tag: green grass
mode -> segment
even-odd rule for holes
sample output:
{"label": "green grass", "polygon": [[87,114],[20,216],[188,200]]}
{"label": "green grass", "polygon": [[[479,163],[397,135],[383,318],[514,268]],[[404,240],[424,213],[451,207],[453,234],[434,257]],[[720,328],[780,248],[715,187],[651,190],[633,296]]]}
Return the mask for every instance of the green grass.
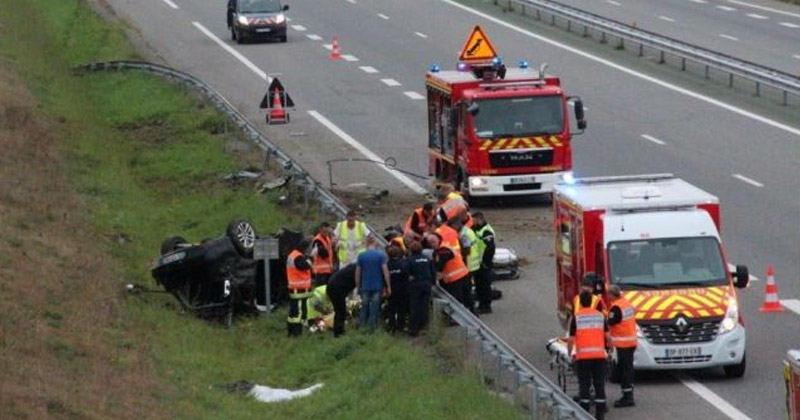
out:
{"label": "green grass", "polygon": [[[263,234],[283,225],[297,226],[301,221],[290,218],[268,198],[246,190],[233,190],[218,179],[243,164],[224,152],[221,115],[176,86],[144,74],[96,74],[78,77],[68,74],[69,66],[99,60],[137,58],[118,27],[108,25],[78,0],[0,0],[0,56],[20,74],[41,105],[39,111],[50,121],[67,157],[72,184],[87,202],[88,218],[103,235],[127,234],[133,241],[125,244],[109,241],[109,255],[119,277],[97,281],[152,282],[145,268],[164,237],[176,232],[193,241],[221,234],[228,220],[247,216]],[[155,374],[166,384],[159,398],[171,412],[167,417],[187,419],[315,418],[499,419],[520,417],[511,404],[488,394],[474,374],[437,355],[437,346],[413,346],[408,341],[379,334],[368,336],[352,333],[335,340],[328,334],[286,339],[282,314],[242,320],[229,331],[179,313],[175,302],[167,295],[147,295],[123,300],[124,321],[115,328],[96,332],[119,349],[133,348],[143,340],[154,363]],[[326,386],[311,398],[280,404],[265,404],[209,386],[243,380],[276,387],[297,388],[320,382]],[[47,343],[65,363],[84,356],[81,349],[53,338]],[[130,361],[123,358],[113,361],[116,369],[131,369]],[[45,317],[54,325],[60,324],[62,315],[54,311]],[[64,412],[68,409],[54,403],[51,411]],[[119,332],[124,330],[138,332],[133,339]]]}

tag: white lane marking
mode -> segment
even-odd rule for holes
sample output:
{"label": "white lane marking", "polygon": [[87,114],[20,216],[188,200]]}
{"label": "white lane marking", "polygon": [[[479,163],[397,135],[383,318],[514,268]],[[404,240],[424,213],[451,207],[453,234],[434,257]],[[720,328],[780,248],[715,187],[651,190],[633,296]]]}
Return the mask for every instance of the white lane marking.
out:
{"label": "white lane marking", "polygon": [[300,25],[292,25],[292,27],[294,30],[301,31],[306,31],[306,28],[304,26]]}
{"label": "white lane marking", "polygon": [[306,37],[314,41],[318,41],[322,40],[322,37],[316,34],[307,34]]}
{"label": "white lane marking", "polygon": [[401,83],[393,79],[381,79],[381,83],[382,82],[388,86],[393,87],[401,86]]}
{"label": "white lane marking", "polygon": [[289,22],[293,21],[292,20],[291,18],[287,17],[286,16],[286,21]]}
{"label": "white lane marking", "polygon": [[781,299],[780,302],[783,306],[792,311],[800,315],[800,300],[794,299]]}
{"label": "white lane marking", "polygon": [[710,389],[687,375],[683,373],[672,374],[681,382],[691,390],[697,394],[702,398],[714,406],[733,420],[752,420],[751,418],[729,403]]}
{"label": "white lane marking", "polygon": [[356,4],[356,0],[347,0],[348,2],[352,4]]}
{"label": "white lane marking", "polygon": [[660,145],[664,145],[667,143],[650,135],[646,134],[642,134],[641,137],[654,143]]}
{"label": "white lane marking", "polygon": [[739,39],[733,36],[725,34],[720,34],[719,36],[723,38],[728,39],[734,41],[739,41]]}
{"label": "white lane marking", "polygon": [[784,26],[790,28],[800,28],[800,25],[788,22],[780,22],[779,25]]}
{"label": "white lane marking", "polygon": [[717,5],[716,8],[725,11],[735,11],[738,9],[731,7],[727,6]]}
{"label": "white lane marking", "polygon": [[770,18],[769,17],[753,13],[749,13],[745,15],[747,16],[756,19],[762,20],[766,20]]}
{"label": "white lane marking", "polygon": [[778,14],[796,17],[800,18],[800,14],[790,12],[759,5],[749,3],[741,1],[735,0],[728,0],[729,3],[740,5],[753,8]]}
{"label": "white lane marking", "polygon": [[[347,143],[369,159],[376,161],[382,162],[385,160],[367,148],[318,112],[310,109],[307,113]],[[413,191],[419,194],[425,194],[426,190],[402,173],[395,171],[385,165],[378,165]]]}
{"label": "white lane marking", "polygon": [[793,58],[800,59],[800,55],[793,55]]}
{"label": "white lane marking", "polygon": [[757,181],[747,177],[740,174],[732,174],[733,177],[751,185],[758,187],[764,187],[764,184],[761,183]]}
{"label": "white lane marking", "polygon": [[199,22],[194,21],[192,24],[208,37],[236,58],[260,77],[265,80],[271,81],[271,78],[268,78],[267,74],[248,59],[240,53],[220,39]]}
{"label": "white lane marking", "polygon": [[422,38],[427,38],[429,37],[425,34],[420,32],[415,32],[416,35]]}
{"label": "white lane marking", "polygon": [[405,95],[411,99],[414,100],[420,100],[425,99],[425,96],[413,91],[408,91],[404,92],[404,96]]}
{"label": "white lane marking", "polygon": [[387,20],[390,18],[388,16],[380,13],[379,13],[376,15],[385,20]]}
{"label": "white lane marking", "polygon": [[355,62],[360,60],[356,57],[352,55],[348,54],[344,54],[340,57],[346,61],[351,62]]}
{"label": "white lane marking", "polygon": [[439,0],[445,3],[483,18],[496,24],[563,50],[570,52],[619,71],[678,93],[682,94],[718,107],[800,137],[800,129],[757,114],[699,93],[670,83],[658,78],[642,73],[600,57],[521,28],[488,14],[458,3],[454,0]]}
{"label": "white lane marking", "polygon": [[175,3],[170,0],[163,0],[167,5],[173,9],[179,9],[179,7]]}
{"label": "white lane marking", "polygon": [[612,0],[607,0],[608,3],[614,6],[620,6],[621,4],[622,3]]}
{"label": "white lane marking", "polygon": [[333,46],[332,44],[323,44],[323,47],[328,50],[332,50]]}
{"label": "white lane marking", "polygon": [[709,3],[705,0],[689,0],[692,2],[700,4],[704,4]]}
{"label": "white lane marking", "polygon": [[360,66],[359,68],[366,73],[371,74],[379,73],[379,71],[373,67],[369,66]]}
{"label": "white lane marking", "polygon": [[660,16],[658,17],[661,21],[662,20],[669,22],[675,22],[675,19],[664,16]]}

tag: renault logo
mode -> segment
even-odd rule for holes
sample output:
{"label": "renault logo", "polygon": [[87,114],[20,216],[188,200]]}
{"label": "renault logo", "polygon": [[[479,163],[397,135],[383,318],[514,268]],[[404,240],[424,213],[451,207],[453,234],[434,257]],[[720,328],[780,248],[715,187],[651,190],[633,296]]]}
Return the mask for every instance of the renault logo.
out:
{"label": "renault logo", "polygon": [[685,333],[688,328],[688,324],[687,320],[683,317],[679,317],[675,323],[675,325],[679,333]]}

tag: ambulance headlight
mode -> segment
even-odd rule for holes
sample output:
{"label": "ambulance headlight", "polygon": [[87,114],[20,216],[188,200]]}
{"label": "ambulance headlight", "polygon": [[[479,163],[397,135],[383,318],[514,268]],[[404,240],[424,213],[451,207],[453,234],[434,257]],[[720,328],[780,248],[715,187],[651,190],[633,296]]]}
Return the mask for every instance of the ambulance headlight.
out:
{"label": "ambulance headlight", "polygon": [[237,20],[241,25],[245,26],[249,25],[249,22],[246,16],[239,16]]}
{"label": "ambulance headlight", "polygon": [[720,325],[720,329],[719,333],[724,334],[729,332],[733,330],[736,326],[739,318],[738,305],[736,299],[732,298],[729,301],[728,307],[724,318]]}
{"label": "ambulance headlight", "polygon": [[468,69],[468,67],[466,63],[458,63],[457,68],[458,71],[467,71]]}
{"label": "ambulance headlight", "polygon": [[284,23],[286,19],[285,15],[281,13],[282,14],[278,14],[275,18],[275,23],[278,24]]}
{"label": "ambulance headlight", "polygon": [[472,177],[471,176],[470,181],[471,186],[475,188],[484,187],[488,184],[488,180],[484,178],[480,177]]}
{"label": "ambulance headlight", "polygon": [[571,172],[567,172],[561,175],[561,180],[565,183],[571,185],[575,184],[575,179],[573,173]]}

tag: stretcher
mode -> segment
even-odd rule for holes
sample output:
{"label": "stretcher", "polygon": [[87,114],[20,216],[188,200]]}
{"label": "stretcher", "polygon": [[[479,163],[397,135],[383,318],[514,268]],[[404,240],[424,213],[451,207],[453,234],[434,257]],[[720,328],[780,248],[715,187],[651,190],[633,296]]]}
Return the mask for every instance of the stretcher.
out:
{"label": "stretcher", "polygon": [[556,373],[556,382],[562,391],[570,395],[577,395],[578,389],[578,382],[571,356],[568,351],[566,340],[562,336],[549,340],[545,347],[548,352],[551,356],[550,369]]}

